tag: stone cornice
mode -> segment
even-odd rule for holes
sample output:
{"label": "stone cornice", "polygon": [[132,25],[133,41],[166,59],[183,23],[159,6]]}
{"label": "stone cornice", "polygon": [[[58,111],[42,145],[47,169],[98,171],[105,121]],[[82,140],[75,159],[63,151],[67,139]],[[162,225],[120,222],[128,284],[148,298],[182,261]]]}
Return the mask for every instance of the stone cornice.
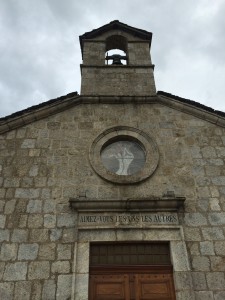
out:
{"label": "stone cornice", "polygon": [[193,104],[189,104],[188,101],[180,101],[168,96],[161,95],[157,95],[153,96],[116,96],[112,95],[104,96],[78,95],[62,99],[54,99],[50,104],[47,102],[35,107],[28,110],[23,111],[19,112],[14,116],[8,116],[0,120],[0,134],[2,134],[9,131],[23,126],[63,111],[80,104],[97,104],[101,103],[108,104],[127,104],[131,103],[140,104],[154,104],[158,103],[163,105],[174,109],[194,116],[219,126],[225,127],[225,118],[215,112],[211,112],[206,109],[198,107]]}
{"label": "stone cornice", "polygon": [[149,212],[176,212],[184,207],[185,197],[177,197],[166,197],[158,198],[158,197],[146,199],[125,199],[127,200],[109,199],[101,200],[82,198],[71,198],[69,201],[70,207],[78,212]]}
{"label": "stone cornice", "polygon": [[148,69],[146,68],[150,69],[154,69],[155,65],[151,64],[134,65],[131,64],[127,65],[112,65],[114,64],[108,65],[92,65],[82,64],[80,65],[81,69],[84,68],[102,68],[100,69],[105,68],[103,69],[115,68],[130,69],[134,69],[143,68]]}
{"label": "stone cornice", "polygon": [[3,118],[7,120],[0,121],[0,134],[4,133],[6,132],[23,126],[39,120],[55,114],[59,112],[63,111],[81,103],[81,99],[79,95],[73,97],[69,97],[63,100],[59,99],[60,100],[56,99],[55,102],[51,103],[52,104],[44,103],[42,104],[36,108],[32,109],[32,107],[28,112],[24,111],[18,112],[16,116],[12,116],[12,117],[9,116],[5,118]]}
{"label": "stone cornice", "polygon": [[186,103],[180,101],[166,96],[160,95],[158,95],[158,103],[160,103],[164,105],[172,108],[179,111],[192,115],[196,117],[204,120],[222,127],[225,127],[225,119],[224,117],[217,114],[198,107],[192,104]]}

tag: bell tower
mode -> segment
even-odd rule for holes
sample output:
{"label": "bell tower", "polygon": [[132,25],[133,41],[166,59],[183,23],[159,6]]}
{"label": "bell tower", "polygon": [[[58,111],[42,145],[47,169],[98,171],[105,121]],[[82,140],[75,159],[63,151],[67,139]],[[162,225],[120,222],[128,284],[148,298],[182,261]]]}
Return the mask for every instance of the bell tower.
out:
{"label": "bell tower", "polygon": [[81,85],[81,95],[92,96],[154,96],[156,93],[154,78],[154,66],[151,61],[150,50],[152,33],[126,25],[116,20],[99,28],[80,36],[80,40],[83,62],[81,65],[81,74],[82,78]]}

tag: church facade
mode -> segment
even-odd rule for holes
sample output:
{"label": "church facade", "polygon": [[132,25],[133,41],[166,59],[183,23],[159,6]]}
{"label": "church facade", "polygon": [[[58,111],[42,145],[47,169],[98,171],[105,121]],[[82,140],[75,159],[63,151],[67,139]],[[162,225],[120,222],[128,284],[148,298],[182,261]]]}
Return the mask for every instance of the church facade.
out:
{"label": "church facade", "polygon": [[[35,300],[43,299],[48,300],[112,300],[117,299],[148,300],[221,300],[225,298],[225,114],[194,102],[163,92],[157,92],[154,80],[154,66],[151,61],[150,52],[152,33],[129,26],[118,21],[114,21],[79,37],[83,61],[81,65],[81,94],[72,93],[0,119],[0,126],[0,295],[0,299]],[[111,49],[120,49],[124,54],[111,53]]]}

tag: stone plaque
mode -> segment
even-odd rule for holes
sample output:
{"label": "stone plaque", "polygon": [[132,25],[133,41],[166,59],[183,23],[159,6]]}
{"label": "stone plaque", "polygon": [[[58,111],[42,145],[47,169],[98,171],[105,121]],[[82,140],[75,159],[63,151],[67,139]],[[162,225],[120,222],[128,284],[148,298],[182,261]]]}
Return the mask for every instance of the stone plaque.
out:
{"label": "stone plaque", "polygon": [[79,213],[78,223],[79,227],[99,227],[103,226],[110,227],[126,226],[139,227],[144,227],[154,225],[178,225],[178,218],[177,213],[105,213],[101,214],[93,213]]}

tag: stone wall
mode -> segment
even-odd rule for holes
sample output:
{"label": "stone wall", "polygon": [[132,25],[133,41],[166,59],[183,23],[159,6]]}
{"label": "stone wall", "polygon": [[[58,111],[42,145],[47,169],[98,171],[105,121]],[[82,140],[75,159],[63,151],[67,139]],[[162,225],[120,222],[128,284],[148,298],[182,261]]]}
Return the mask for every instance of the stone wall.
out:
{"label": "stone wall", "polygon": [[[186,196],[185,213],[179,214],[188,255],[196,300],[207,299],[218,300],[225,299],[225,261],[224,257],[225,241],[225,129],[195,117],[158,104],[84,104],[9,132],[1,136],[0,145],[1,149],[0,156],[1,185],[0,196],[0,240],[1,244],[0,261],[0,281],[1,299],[47,299],[69,299],[74,292],[74,251],[77,239],[76,214],[69,206],[69,198],[82,197],[104,199],[115,199],[161,196],[168,191],[174,191],[176,195]],[[140,129],[151,136],[157,143],[160,155],[158,167],[153,175],[145,181],[132,185],[119,185],[108,182],[96,175],[89,163],[89,150],[95,137],[109,127],[124,125]],[[175,282],[178,299],[194,299],[193,295],[184,294],[179,297],[179,277]],[[81,276],[84,271],[80,268],[77,277]]]}
{"label": "stone wall", "polygon": [[153,69],[151,66],[145,67],[121,66],[104,66],[99,69],[99,68],[91,66],[82,66],[82,76],[81,95],[112,95],[141,96],[145,96],[147,95],[152,96],[156,94],[156,91],[154,79]]}

